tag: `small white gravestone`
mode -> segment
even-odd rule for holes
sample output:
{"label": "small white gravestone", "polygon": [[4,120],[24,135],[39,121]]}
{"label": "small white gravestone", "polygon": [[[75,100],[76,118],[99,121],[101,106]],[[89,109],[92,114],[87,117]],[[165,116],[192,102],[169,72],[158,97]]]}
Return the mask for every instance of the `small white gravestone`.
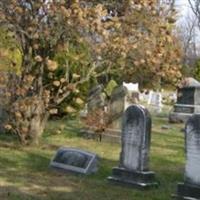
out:
{"label": "small white gravestone", "polygon": [[147,100],[148,105],[150,105],[152,101],[152,98],[153,92],[154,91],[150,90],[148,96],[148,102]]}
{"label": "small white gravestone", "polygon": [[129,83],[123,82],[123,86],[127,88],[128,91],[134,91],[138,92],[139,90],[139,84],[137,83]]}
{"label": "small white gravestone", "polygon": [[127,95],[126,93],[124,104],[125,102],[124,109],[125,111],[131,104],[135,104],[138,103],[139,99],[139,84],[137,83],[129,83],[123,82],[123,86],[127,89]]}
{"label": "small white gravestone", "polygon": [[159,92],[150,91],[149,95],[148,104],[152,106],[156,109],[157,112],[161,112],[162,110],[163,105],[162,104],[162,94]]}

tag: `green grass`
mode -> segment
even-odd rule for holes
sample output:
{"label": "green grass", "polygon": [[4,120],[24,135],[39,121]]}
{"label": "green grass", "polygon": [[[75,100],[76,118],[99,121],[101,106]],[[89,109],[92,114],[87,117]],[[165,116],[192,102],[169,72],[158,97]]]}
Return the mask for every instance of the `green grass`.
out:
{"label": "green grass", "polygon": [[[164,130],[160,127],[164,124],[167,124],[166,118],[155,118],[154,116],[152,131],[151,160],[151,170],[155,171],[157,179],[161,185],[157,189],[153,189],[146,191],[142,191],[124,187],[112,185],[105,180],[111,173],[112,167],[117,166],[119,158],[120,145],[100,142],[92,140],[86,140],[80,137],[78,132],[79,124],[75,121],[52,121],[48,123],[42,143],[39,147],[21,147],[16,138],[13,141],[13,136],[0,135],[0,199],[3,200],[145,200],[167,200],[171,199],[171,194],[175,192],[177,182],[183,180],[184,164],[184,146],[183,133],[179,130],[184,126],[172,124],[170,129]],[[101,157],[100,169],[96,174],[88,176],[74,175],[59,173],[48,168],[50,160],[59,146],[76,147],[96,153]]]}

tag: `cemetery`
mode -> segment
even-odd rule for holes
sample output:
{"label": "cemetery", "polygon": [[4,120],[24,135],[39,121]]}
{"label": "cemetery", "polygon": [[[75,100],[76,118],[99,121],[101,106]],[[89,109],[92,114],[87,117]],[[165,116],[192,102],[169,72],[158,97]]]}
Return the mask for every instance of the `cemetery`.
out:
{"label": "cemetery", "polygon": [[200,39],[200,0],[125,0],[124,1],[100,0],[89,1],[84,0],[0,0],[0,200],[170,200],[200,200]]}
{"label": "cemetery", "polygon": [[[103,141],[85,138],[81,132],[82,122],[75,120],[64,120],[50,121],[45,131],[45,134],[40,147],[21,147],[17,139],[13,141],[9,135],[0,135],[1,151],[0,156],[2,172],[0,180],[2,189],[0,195],[2,199],[56,199],[85,199],[114,199],[116,198],[129,200],[133,198],[137,200],[144,199],[189,199],[188,197],[195,199],[199,199],[199,170],[199,145],[200,115],[195,115],[186,123],[185,134],[180,130],[184,128],[184,123],[178,124],[169,124],[167,112],[160,116],[157,114],[151,113],[143,106],[132,104],[124,111],[122,118],[121,144],[117,142]],[[165,129],[163,125],[170,127]],[[186,136],[186,147],[184,142]],[[187,151],[185,156],[184,149]],[[57,131],[61,130],[62,134]]]}

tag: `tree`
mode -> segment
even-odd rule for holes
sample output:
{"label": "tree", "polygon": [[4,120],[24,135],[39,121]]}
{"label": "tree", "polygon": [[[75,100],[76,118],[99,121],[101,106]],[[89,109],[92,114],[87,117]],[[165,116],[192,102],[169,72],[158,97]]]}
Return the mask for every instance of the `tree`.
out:
{"label": "tree", "polygon": [[177,35],[177,36],[180,40],[183,51],[182,52],[182,61],[183,65],[182,72],[185,76],[191,76],[193,69],[195,65],[196,61],[198,57],[197,35],[197,20],[191,13],[187,15],[186,19],[185,19],[180,22],[179,23],[176,29]]}
{"label": "tree", "polygon": [[196,78],[199,82],[200,80],[200,60],[197,60],[195,64],[194,74],[195,80]]}
{"label": "tree", "polygon": [[[109,4],[104,1],[83,1],[73,0],[69,1],[61,0],[60,1],[54,0],[49,1],[45,0],[10,0],[12,1],[1,0],[0,5],[0,25],[6,30],[9,35],[11,32],[18,42],[22,58],[20,74],[15,80],[10,79],[11,89],[6,93],[10,98],[8,110],[9,110],[10,121],[6,126],[6,128],[14,131],[25,144],[30,142],[37,143],[43,132],[49,113],[56,112],[55,108],[73,93],[76,92],[78,87],[89,80],[92,77],[97,77],[105,73],[118,74],[120,79],[129,80],[136,80],[142,83],[145,81],[154,83],[161,79],[170,80],[172,76],[175,83],[180,76],[179,67],[180,53],[175,40],[172,35],[173,21],[170,16],[162,16],[158,9],[157,0],[125,0],[117,2],[109,0]],[[80,54],[73,55],[73,59],[78,61],[83,58],[83,62],[72,67],[69,62],[69,53],[71,46],[75,44],[78,47],[87,45],[90,59],[86,59]],[[64,54],[64,59],[59,58],[59,53]],[[16,93],[12,88],[16,88]]]}
{"label": "tree", "polygon": [[199,38],[197,34],[199,34],[200,28],[200,2],[196,0],[188,0],[189,3],[194,16],[195,22],[195,29],[194,31],[195,33],[191,39],[191,45],[193,48],[193,52],[195,52],[191,55],[195,55],[193,57],[193,62],[194,68],[193,73],[194,71],[194,75],[198,80],[199,78],[199,47]]}
{"label": "tree", "polygon": [[13,66],[12,71],[17,72],[15,73],[19,72],[19,70],[21,59],[21,55],[18,49],[17,48],[17,42],[13,39],[13,35],[11,34],[7,34],[5,30],[4,29],[0,29],[0,71],[9,71],[11,65]]}
{"label": "tree", "polygon": [[[180,63],[181,59],[181,47],[177,38],[173,35],[173,31],[175,19],[172,12],[168,12],[168,6],[165,13],[165,7],[160,6],[158,10],[157,1],[150,0],[152,1],[127,1],[123,6],[119,7],[117,12],[123,17],[119,17],[119,28],[117,33],[112,38],[112,45],[110,45],[108,51],[105,51],[105,57],[107,58],[102,60],[108,60],[115,65],[116,74],[121,77],[121,80],[139,82],[141,87],[159,87],[162,82],[174,84],[182,77],[180,71],[181,67]],[[113,73],[114,69],[110,72]]]}
{"label": "tree", "polygon": [[200,2],[197,0],[188,0],[189,3],[192,10],[198,21],[198,25],[200,28],[200,17],[199,19],[200,15]]}
{"label": "tree", "polygon": [[[12,98],[11,106],[9,107],[10,123],[6,128],[12,128],[24,144],[30,141],[38,144],[38,140],[42,133],[52,107],[59,104],[73,92],[76,90],[77,86],[88,80],[96,70],[95,62],[89,64],[85,66],[83,71],[77,69],[78,73],[71,73],[68,65],[60,67],[55,59],[56,53],[63,50],[68,51],[68,46],[71,40],[76,40],[78,46],[86,41],[90,41],[94,45],[99,36],[93,39],[91,35],[95,32],[96,34],[101,33],[100,21],[102,16],[107,12],[100,6],[93,7],[81,6],[78,1],[69,1],[67,4],[65,1],[19,0],[6,1],[4,0],[0,2],[0,19],[1,24],[8,32],[14,33],[16,39],[19,43],[22,56],[21,73],[16,88],[16,92],[11,94]],[[81,36],[86,37],[85,41]]]}

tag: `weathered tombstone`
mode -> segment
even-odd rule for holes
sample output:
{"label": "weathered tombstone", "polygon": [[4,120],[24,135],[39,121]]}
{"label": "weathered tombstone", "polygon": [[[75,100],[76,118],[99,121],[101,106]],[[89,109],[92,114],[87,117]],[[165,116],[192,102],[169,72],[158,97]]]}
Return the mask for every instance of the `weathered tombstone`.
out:
{"label": "weathered tombstone", "polygon": [[175,105],[174,106],[173,110],[169,115],[169,121],[172,122],[186,122],[190,116],[191,117],[194,114],[200,114],[200,82],[192,78],[186,78],[183,82],[177,89],[177,101]]}
{"label": "weathered tombstone", "polygon": [[96,109],[103,108],[105,103],[105,102],[104,98],[102,94],[103,90],[103,86],[101,85],[96,85],[98,86],[94,86],[89,92],[88,102],[87,106],[88,108],[88,112],[92,111]]}
{"label": "weathered tombstone", "polygon": [[177,189],[177,194],[173,196],[178,200],[199,200],[200,198],[200,114],[195,114],[187,121],[185,130],[185,134],[186,154],[186,161],[185,172],[184,183],[179,183]]}
{"label": "weathered tombstone", "polygon": [[123,82],[123,85],[114,89],[111,95],[110,101],[109,103],[108,110],[110,117],[110,124],[109,128],[116,130],[121,131],[121,126],[122,116],[127,107],[128,107],[133,104],[134,104],[139,100],[138,83],[132,84],[134,83],[127,83]]}
{"label": "weathered tombstone", "polygon": [[159,92],[157,92],[156,95],[155,105],[157,113],[158,112],[162,112],[162,106],[163,108],[162,99],[162,94]]}
{"label": "weathered tombstone", "polygon": [[121,130],[121,120],[125,107],[125,98],[127,91],[127,89],[123,86],[119,86],[121,87],[116,88],[112,93],[108,108],[109,116],[109,128],[117,130]]}
{"label": "weathered tombstone", "polygon": [[[111,88],[109,85],[109,87],[103,90],[102,86],[100,85],[95,87],[90,91],[88,101],[88,113],[87,117],[90,116],[90,112],[93,115],[96,108],[99,113],[98,116],[100,119],[95,120],[98,122],[103,122],[104,126],[102,130],[104,130],[101,134],[101,139],[104,140],[104,139],[111,142],[120,142],[121,134],[121,126],[122,116],[126,108],[132,104],[136,103],[137,102],[139,98],[138,83],[135,84],[131,83],[122,83],[124,84],[116,88],[114,83]],[[82,131],[82,133],[88,137],[92,136],[94,132],[95,131],[89,131],[93,128],[94,129],[98,127],[94,123],[94,125]],[[106,100],[101,97],[104,92],[109,99]],[[101,111],[103,111],[104,117],[101,118]],[[97,117],[92,117],[90,118],[96,119],[96,118]],[[112,88],[111,90],[109,89]]]}
{"label": "weathered tombstone", "polygon": [[71,148],[66,148],[60,147],[62,148],[59,148],[56,154],[53,158],[50,164],[51,169],[52,168],[59,169],[63,171],[78,173],[83,174],[89,175],[87,174],[95,173],[98,169],[98,159],[97,155],[92,153],[77,149]]}
{"label": "weathered tombstone", "polygon": [[144,107],[137,105],[133,105],[128,107],[124,114],[123,118],[122,127],[122,148],[120,156],[120,162],[119,167],[113,168],[112,172],[112,176],[108,177],[108,180],[117,183],[127,184],[136,187],[141,188],[145,188],[153,186],[158,186],[154,179],[154,172],[149,171],[149,153],[150,147],[151,125],[151,118],[149,112]]}

